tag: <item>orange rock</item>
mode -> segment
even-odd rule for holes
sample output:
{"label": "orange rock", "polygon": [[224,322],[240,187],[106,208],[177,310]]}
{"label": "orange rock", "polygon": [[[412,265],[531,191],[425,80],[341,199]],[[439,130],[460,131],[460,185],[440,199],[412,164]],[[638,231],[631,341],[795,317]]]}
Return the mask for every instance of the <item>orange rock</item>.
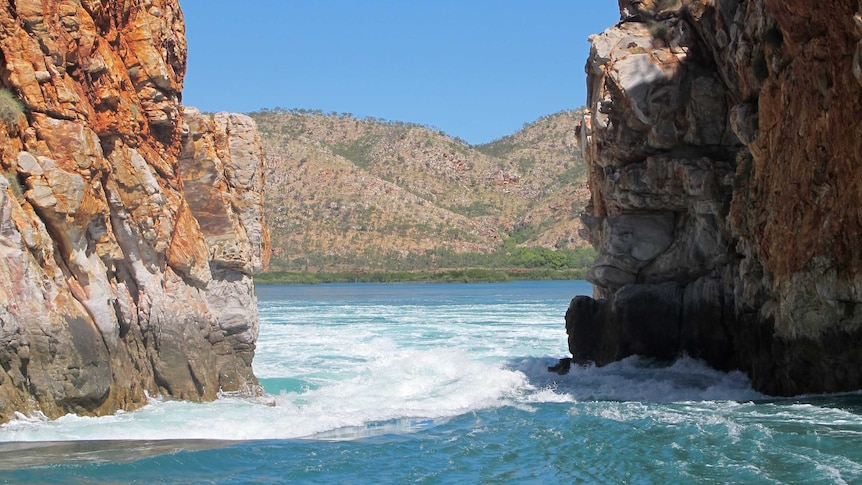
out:
{"label": "orange rock", "polygon": [[[183,121],[180,100],[187,51],[182,16],[176,0],[152,0],[143,4],[114,1],[57,1],[21,0],[0,9],[0,23],[4,31],[0,44],[5,62],[3,84],[22,102],[26,116],[0,125],[0,164],[5,176],[0,178],[0,352],[0,423],[16,413],[42,412],[53,418],[67,413],[102,414],[144,405],[146,392],[196,400],[216,398],[218,390],[254,389],[257,382],[251,367],[258,319],[250,273],[264,268],[270,251],[261,213],[263,158],[254,140],[254,125],[228,124],[231,160],[238,160],[232,180],[213,186],[210,194],[240,215],[212,233],[201,229],[212,225],[203,212],[198,220],[180,172]],[[212,146],[201,150],[214,153],[223,148]]]}

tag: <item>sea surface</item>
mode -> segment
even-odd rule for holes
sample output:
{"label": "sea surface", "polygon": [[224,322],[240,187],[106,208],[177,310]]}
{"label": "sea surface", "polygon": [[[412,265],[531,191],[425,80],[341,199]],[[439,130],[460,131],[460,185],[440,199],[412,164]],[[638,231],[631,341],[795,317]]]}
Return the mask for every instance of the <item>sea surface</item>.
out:
{"label": "sea surface", "polygon": [[862,483],[862,393],[775,399],[754,392],[744,374],[717,372],[688,357],[670,363],[633,358],[601,368],[576,366],[564,377],[546,370],[567,354],[563,315],[573,295],[592,293],[587,282],[570,281],[487,284],[346,284],[258,287],[261,329],[254,367],[266,393],[261,398],[223,397],[216,402],[201,404],[164,400],[155,395],[142,410],[98,418],[68,416],[51,421],[39,416],[24,416],[0,427],[0,483],[633,483]]}

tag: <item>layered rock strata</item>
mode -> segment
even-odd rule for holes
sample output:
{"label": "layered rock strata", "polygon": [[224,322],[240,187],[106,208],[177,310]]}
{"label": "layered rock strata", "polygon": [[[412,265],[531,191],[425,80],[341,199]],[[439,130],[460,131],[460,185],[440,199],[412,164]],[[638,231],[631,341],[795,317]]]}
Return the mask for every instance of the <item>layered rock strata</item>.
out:
{"label": "layered rock strata", "polygon": [[39,411],[52,418],[66,413],[103,414],[144,404],[148,394],[195,400],[215,399],[220,391],[239,391],[256,386],[251,364],[258,327],[250,274],[266,265],[269,247],[261,216],[263,159],[249,119],[227,115],[208,118],[192,111],[184,121],[180,97],[187,52],[182,15],[175,0],[149,0],[145,2],[17,0],[0,7],[0,84],[0,240],[0,421]]}
{"label": "layered rock strata", "polygon": [[582,144],[590,169],[591,203],[584,217],[587,236],[600,254],[589,276],[596,289],[595,299],[580,297],[573,300],[566,318],[570,349],[576,360],[602,364],[634,354],[667,357],[688,353],[722,369],[746,370],[758,390],[777,395],[862,389],[862,258],[860,235],[862,228],[862,150],[862,11],[856,1],[755,0],[621,1],[622,21],[593,39],[588,67],[588,112],[581,129]]}

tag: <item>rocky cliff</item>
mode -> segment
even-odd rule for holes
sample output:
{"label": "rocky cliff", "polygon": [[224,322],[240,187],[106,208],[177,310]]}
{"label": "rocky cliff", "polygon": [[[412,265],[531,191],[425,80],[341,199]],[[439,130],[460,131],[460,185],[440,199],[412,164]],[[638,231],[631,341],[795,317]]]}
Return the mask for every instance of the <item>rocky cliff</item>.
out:
{"label": "rocky cliff", "polygon": [[257,384],[251,366],[258,323],[250,274],[266,265],[269,247],[262,217],[263,158],[251,119],[230,115],[204,116],[179,104],[187,51],[182,15],[175,0],[136,2],[75,0],[53,1],[19,0],[0,6],[0,163],[5,177],[0,177],[0,422],[18,413],[41,412],[52,418],[66,413],[102,414],[143,405],[147,394],[198,400],[214,399],[220,391],[250,390]]}
{"label": "rocky cliff", "polygon": [[589,112],[580,131],[589,168],[592,199],[585,216],[586,234],[600,254],[589,276],[596,286],[596,299],[575,298],[566,317],[570,349],[577,360],[604,363],[636,353],[668,358],[685,352],[724,369],[743,369],[752,377],[755,388],[775,395],[862,389],[862,246],[859,241],[862,224],[862,139],[862,11],[857,1],[757,0],[621,1],[621,23],[592,38],[592,52],[587,64]]}

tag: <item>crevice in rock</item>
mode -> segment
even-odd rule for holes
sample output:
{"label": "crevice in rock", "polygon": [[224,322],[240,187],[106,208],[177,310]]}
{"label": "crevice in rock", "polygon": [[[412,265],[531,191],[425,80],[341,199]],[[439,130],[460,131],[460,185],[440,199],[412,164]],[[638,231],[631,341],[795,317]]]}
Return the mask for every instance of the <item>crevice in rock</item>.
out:
{"label": "crevice in rock", "polygon": [[76,121],[79,119],[75,116],[69,115],[64,114],[60,112],[49,108],[41,109],[28,103],[24,102],[24,107],[28,112],[39,113],[55,119],[63,120],[68,121]]}

